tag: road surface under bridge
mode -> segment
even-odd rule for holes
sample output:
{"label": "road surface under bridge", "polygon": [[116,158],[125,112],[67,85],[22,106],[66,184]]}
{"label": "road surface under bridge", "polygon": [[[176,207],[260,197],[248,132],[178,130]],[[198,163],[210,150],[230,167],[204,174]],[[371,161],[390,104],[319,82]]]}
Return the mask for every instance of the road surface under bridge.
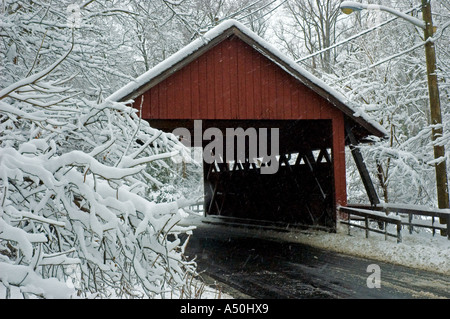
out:
{"label": "road surface under bridge", "polygon": [[[450,278],[444,275],[368,259],[360,258],[311,247],[311,246],[274,239],[268,239],[261,236],[262,232],[249,232],[247,228],[200,223],[189,242],[186,253],[191,258],[197,256],[198,271],[218,282],[225,284],[224,291],[237,298],[291,299],[312,298],[393,298],[397,299],[408,298],[450,298]],[[377,264],[381,269],[380,278],[381,288],[368,288],[367,279],[372,273],[367,272],[368,265]]]}

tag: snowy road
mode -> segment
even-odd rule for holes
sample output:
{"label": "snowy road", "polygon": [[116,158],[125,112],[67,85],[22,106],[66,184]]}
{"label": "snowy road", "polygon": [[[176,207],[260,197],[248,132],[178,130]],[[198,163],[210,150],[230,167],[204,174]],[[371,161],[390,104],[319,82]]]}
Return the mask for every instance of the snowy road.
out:
{"label": "snowy road", "polygon": [[[450,298],[450,280],[447,276],[367,259],[359,258],[319,249],[297,243],[290,243],[278,240],[257,237],[254,232],[249,233],[243,228],[203,224],[199,224],[187,247],[187,256],[197,256],[198,269],[218,281],[222,282],[243,293],[243,295],[235,295],[235,299],[247,296],[255,298],[372,298]],[[372,273],[367,272],[367,267],[372,264],[377,264],[380,268],[381,288],[367,288],[367,279]]]}

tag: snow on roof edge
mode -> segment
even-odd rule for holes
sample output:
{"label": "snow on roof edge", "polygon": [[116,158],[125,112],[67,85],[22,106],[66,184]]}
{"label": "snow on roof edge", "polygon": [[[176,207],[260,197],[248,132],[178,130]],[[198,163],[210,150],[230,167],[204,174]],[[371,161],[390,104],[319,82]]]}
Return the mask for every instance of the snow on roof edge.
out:
{"label": "snow on roof edge", "polygon": [[[361,110],[355,110],[351,105],[351,101],[341,93],[334,89],[323,81],[312,74],[303,68],[291,58],[286,55],[238,21],[233,19],[229,19],[221,23],[207,32],[201,37],[196,39],[172,55],[168,58],[161,62],[106,98],[106,100],[113,101],[118,101],[130,95],[157,76],[161,74],[192,54],[202,47],[206,45],[232,27],[236,27],[240,31],[282,61],[287,65],[316,86],[326,91],[338,101],[349,108],[353,113],[353,117],[359,117],[383,134],[388,135],[387,130]],[[296,76],[287,70],[292,76]]]}

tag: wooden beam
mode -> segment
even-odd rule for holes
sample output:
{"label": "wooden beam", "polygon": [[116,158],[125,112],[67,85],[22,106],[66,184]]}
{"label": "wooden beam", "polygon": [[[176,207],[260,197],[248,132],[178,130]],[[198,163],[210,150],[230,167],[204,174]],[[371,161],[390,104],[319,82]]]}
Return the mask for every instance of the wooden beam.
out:
{"label": "wooden beam", "polygon": [[359,148],[356,147],[357,141],[352,131],[352,128],[346,122],[345,127],[346,135],[350,142],[350,149],[354,160],[358,170],[363,183],[372,206],[377,206],[380,202],[376,191],[370,176]]}
{"label": "wooden beam", "polygon": [[315,173],[316,166],[317,164],[315,159],[311,150],[304,152],[304,156],[303,158],[306,164],[307,164],[319,190],[324,201],[327,197],[327,195],[324,191]]}

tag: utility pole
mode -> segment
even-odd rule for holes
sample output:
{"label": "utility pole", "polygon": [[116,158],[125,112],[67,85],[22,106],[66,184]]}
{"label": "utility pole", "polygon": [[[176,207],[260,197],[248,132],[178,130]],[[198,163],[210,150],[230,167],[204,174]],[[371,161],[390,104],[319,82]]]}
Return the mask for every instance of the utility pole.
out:
{"label": "utility pole", "polygon": [[[434,35],[434,28],[432,19],[431,0],[422,0],[422,14],[425,25],[424,34],[426,43],[425,48],[427,69],[428,85],[431,115],[432,133],[432,141],[435,142],[435,140],[443,135],[443,131],[441,110],[437,75],[436,72],[436,60],[435,45],[433,41],[427,41]],[[434,158],[439,161],[435,166],[438,206],[440,208],[449,208],[448,180],[446,168],[445,149],[443,145],[438,145],[434,144]],[[440,223],[445,225],[448,221],[441,217]]]}

